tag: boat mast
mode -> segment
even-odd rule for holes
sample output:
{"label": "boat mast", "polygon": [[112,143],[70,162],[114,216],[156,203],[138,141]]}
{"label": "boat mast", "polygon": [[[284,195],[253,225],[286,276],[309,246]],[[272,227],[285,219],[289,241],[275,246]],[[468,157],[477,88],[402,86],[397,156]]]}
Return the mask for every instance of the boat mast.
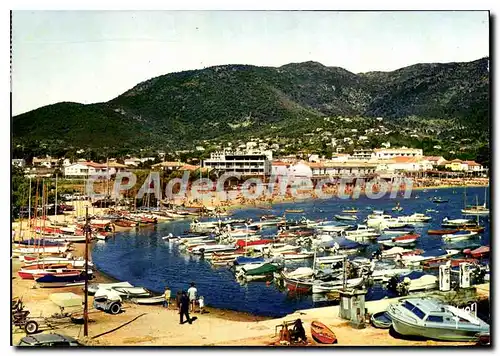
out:
{"label": "boat mast", "polygon": [[57,213],[58,208],[57,199],[57,188],[58,174],[56,174],[55,187],[55,220],[57,223],[57,217],[58,211]]}
{"label": "boat mast", "polygon": [[85,240],[85,259],[84,294],[84,337],[88,336],[88,251],[89,231],[90,227],[89,222],[88,210],[88,206],[86,206],[86,221],[84,230]]}
{"label": "boat mast", "polygon": [[30,233],[31,227],[31,191],[32,187],[31,183],[31,176],[29,176],[29,190],[28,205],[29,203],[28,210],[28,234]]}
{"label": "boat mast", "polygon": [[485,209],[487,205],[487,203],[486,205],[487,199],[487,187],[485,187],[484,203],[483,205]]}

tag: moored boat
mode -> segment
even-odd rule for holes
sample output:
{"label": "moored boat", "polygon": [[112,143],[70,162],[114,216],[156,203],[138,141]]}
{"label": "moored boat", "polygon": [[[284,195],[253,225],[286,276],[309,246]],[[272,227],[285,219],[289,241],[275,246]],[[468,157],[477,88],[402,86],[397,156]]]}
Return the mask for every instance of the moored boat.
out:
{"label": "moored boat", "polygon": [[489,325],[480,319],[460,309],[443,303],[435,299],[429,298],[410,298],[390,305],[387,312],[392,320],[392,326],[397,333],[408,336],[416,336],[447,341],[477,341],[479,334],[485,333],[489,333],[490,329]]}
{"label": "moored boat", "polygon": [[334,215],[335,219],[341,221],[355,221],[359,218],[357,216],[353,215],[336,215],[338,214]]}
{"label": "moored boat", "polygon": [[481,258],[486,256],[489,255],[490,251],[490,247],[488,246],[480,246],[480,247],[470,250],[472,249],[465,249],[463,252],[464,254],[472,256],[474,258]]}
{"label": "moored boat", "polygon": [[456,241],[465,240],[473,237],[478,235],[478,233],[473,231],[460,231],[453,234],[448,234],[442,235],[443,240],[446,241]]}
{"label": "moored boat", "polygon": [[392,325],[392,320],[388,313],[386,311],[382,311],[377,313],[372,314],[372,315],[370,319],[373,326],[377,328],[384,329],[389,329]]}
{"label": "moored boat", "polygon": [[335,344],[338,342],[336,336],[331,329],[330,329],[325,325],[322,323],[318,321],[315,321],[311,322],[311,335],[314,340],[319,343],[324,344]]}

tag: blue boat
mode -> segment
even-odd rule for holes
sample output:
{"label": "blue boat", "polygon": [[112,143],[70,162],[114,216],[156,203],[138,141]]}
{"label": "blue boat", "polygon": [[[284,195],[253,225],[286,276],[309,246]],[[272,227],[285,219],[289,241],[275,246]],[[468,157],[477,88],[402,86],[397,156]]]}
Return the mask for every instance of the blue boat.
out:
{"label": "blue boat", "polygon": [[256,263],[264,263],[265,261],[266,260],[262,257],[250,257],[240,256],[235,259],[234,264],[237,265],[249,264]]}
{"label": "blue boat", "polygon": [[[86,278],[85,273],[84,272],[75,275],[73,274],[69,275],[65,275],[47,274],[43,276],[36,279],[35,280],[38,285],[43,288],[62,287],[72,285],[80,285],[84,283]],[[89,271],[89,280],[91,277],[91,271]]]}

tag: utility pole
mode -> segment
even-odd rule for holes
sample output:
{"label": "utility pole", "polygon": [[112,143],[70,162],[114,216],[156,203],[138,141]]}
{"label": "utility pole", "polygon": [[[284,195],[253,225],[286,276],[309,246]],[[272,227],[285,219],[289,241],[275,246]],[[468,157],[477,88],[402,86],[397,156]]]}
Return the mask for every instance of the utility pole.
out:
{"label": "utility pole", "polygon": [[89,234],[90,228],[88,212],[88,206],[86,206],[86,213],[85,236],[85,264],[84,297],[84,337],[88,336],[88,250]]}

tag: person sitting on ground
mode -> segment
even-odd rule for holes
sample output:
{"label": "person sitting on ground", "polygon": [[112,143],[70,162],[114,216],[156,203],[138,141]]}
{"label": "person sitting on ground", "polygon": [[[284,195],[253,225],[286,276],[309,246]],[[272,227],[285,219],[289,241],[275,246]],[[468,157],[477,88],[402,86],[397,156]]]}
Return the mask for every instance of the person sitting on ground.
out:
{"label": "person sitting on ground", "polygon": [[305,330],[302,323],[301,319],[297,319],[294,324],[294,326],[291,333],[291,337],[292,341],[306,343],[307,341]]}
{"label": "person sitting on ground", "polygon": [[200,309],[200,313],[203,314],[204,312],[204,297],[202,296],[200,296],[198,300],[199,307]]}

